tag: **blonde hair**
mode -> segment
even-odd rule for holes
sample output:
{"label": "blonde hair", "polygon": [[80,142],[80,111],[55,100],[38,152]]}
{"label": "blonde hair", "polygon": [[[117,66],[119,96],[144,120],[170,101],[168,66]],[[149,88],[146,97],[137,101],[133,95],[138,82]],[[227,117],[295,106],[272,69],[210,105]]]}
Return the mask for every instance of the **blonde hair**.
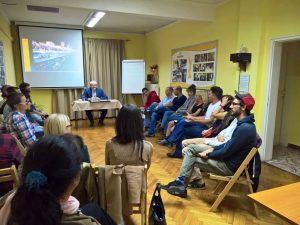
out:
{"label": "blonde hair", "polygon": [[64,134],[66,129],[66,127],[70,125],[70,120],[68,116],[63,114],[52,114],[45,120],[44,131],[45,135],[47,135],[54,134],[52,135]]}

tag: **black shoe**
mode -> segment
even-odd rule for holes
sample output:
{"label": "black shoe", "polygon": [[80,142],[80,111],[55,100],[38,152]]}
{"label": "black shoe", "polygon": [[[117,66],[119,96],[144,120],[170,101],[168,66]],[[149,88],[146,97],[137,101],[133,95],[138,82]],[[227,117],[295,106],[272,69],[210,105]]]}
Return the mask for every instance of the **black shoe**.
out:
{"label": "black shoe", "polygon": [[195,180],[191,182],[189,182],[187,187],[191,189],[205,189],[205,183],[201,183],[201,181],[199,180]]}
{"label": "black shoe", "polygon": [[99,121],[98,124],[100,126],[104,126],[104,122],[103,121]]}
{"label": "black shoe", "polygon": [[152,134],[148,133],[144,136],[149,137],[155,137],[155,134]]}
{"label": "black shoe", "polygon": [[94,121],[90,121],[90,125],[88,126],[93,127],[94,125]]}
{"label": "black shoe", "polygon": [[171,185],[167,190],[168,193],[182,198],[186,198],[187,196],[187,192],[186,187],[182,184],[183,185],[179,185],[173,186]]}
{"label": "black shoe", "polygon": [[180,158],[181,160],[182,156],[183,155],[178,155],[174,153],[167,153],[167,156],[171,158]]}

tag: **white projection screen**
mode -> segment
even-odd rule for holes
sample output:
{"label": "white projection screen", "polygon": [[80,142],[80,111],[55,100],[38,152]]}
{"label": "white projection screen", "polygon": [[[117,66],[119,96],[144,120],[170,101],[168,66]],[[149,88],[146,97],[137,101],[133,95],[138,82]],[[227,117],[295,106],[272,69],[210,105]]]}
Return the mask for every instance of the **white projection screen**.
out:
{"label": "white projection screen", "polygon": [[40,88],[65,88],[84,87],[84,74],[82,30],[59,28],[36,27],[32,26],[19,26],[19,35],[21,55],[23,78],[24,82],[30,83],[31,87]]}

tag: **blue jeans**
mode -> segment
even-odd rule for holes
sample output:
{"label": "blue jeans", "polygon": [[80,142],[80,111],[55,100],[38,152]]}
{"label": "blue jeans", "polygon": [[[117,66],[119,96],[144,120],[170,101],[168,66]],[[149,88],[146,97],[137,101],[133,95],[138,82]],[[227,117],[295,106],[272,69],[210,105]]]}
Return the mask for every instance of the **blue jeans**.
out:
{"label": "blue jeans", "polygon": [[144,126],[147,130],[149,128],[151,120],[151,116],[153,112],[154,112],[156,107],[159,103],[155,102],[153,103],[152,103],[148,109],[144,112],[145,116],[144,122]]}
{"label": "blue jeans", "polygon": [[177,155],[181,155],[182,153],[182,141],[186,138],[190,138],[201,137],[201,135],[202,131],[208,128],[207,126],[199,123],[193,122],[188,122],[184,119],[181,119],[176,125],[174,130],[170,136],[166,139],[170,142],[176,144],[176,150],[174,154]]}
{"label": "blue jeans", "polygon": [[159,119],[163,118],[164,114],[171,109],[168,108],[163,106],[161,107],[160,107],[153,112],[151,116],[151,120],[150,125],[148,130],[148,134],[153,135],[155,132],[156,125]]}
{"label": "blue jeans", "polygon": [[170,110],[166,112],[165,112],[162,119],[162,123],[161,124],[163,129],[164,127],[165,131],[167,129],[168,121],[169,117],[175,112],[171,110]]}
{"label": "blue jeans", "polygon": [[168,127],[168,123],[171,121],[177,120],[177,124],[180,120],[184,119],[180,114],[176,114],[175,112],[173,113],[172,114],[168,116],[167,121],[165,121],[166,124],[164,128],[165,131],[165,133]]}

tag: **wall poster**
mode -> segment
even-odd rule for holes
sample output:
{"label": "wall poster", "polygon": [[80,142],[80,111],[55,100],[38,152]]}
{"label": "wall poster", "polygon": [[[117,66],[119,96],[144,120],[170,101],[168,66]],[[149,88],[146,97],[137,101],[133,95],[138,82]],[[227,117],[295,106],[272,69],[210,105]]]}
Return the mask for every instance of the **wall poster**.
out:
{"label": "wall poster", "polygon": [[4,42],[0,41],[0,89],[5,83],[6,85],[6,78],[5,74],[6,76],[5,69],[4,60],[3,47],[4,49],[3,43]]}
{"label": "wall poster", "polygon": [[216,62],[217,50],[217,41],[212,41],[214,42],[205,43],[177,49],[172,50],[171,75],[171,84],[174,85],[189,86],[190,84],[194,84],[199,87],[205,87],[214,86],[216,79]]}

